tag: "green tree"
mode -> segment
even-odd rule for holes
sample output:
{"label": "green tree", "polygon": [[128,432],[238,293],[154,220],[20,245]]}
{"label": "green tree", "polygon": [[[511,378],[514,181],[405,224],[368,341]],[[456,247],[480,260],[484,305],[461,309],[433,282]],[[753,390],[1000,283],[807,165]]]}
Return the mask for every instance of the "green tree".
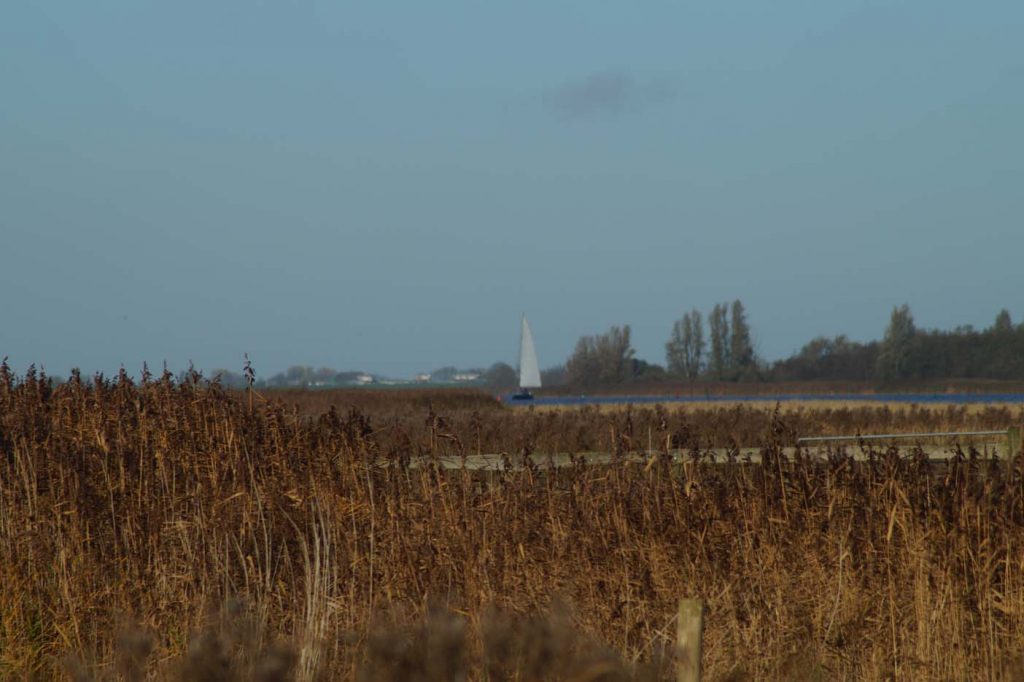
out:
{"label": "green tree", "polygon": [[995,320],[993,327],[993,331],[997,333],[1009,333],[1013,331],[1013,326],[1011,317],[1009,312],[1005,308],[1000,311]]}
{"label": "green tree", "polygon": [[756,365],[749,326],[747,322],[744,307],[739,299],[733,301],[731,308],[731,320],[729,340],[730,354],[729,353],[730,368],[736,378],[749,378]]}
{"label": "green tree", "polygon": [[816,337],[803,346],[799,352],[784,360],[776,361],[770,373],[775,380],[800,380],[833,379],[853,381],[867,381],[876,377],[878,342],[863,344],[849,340],[844,334],[831,339],[822,336]]}
{"label": "green tree", "polygon": [[913,340],[917,332],[911,312],[907,303],[893,309],[889,325],[882,342],[878,358],[877,371],[878,378],[884,381],[893,381],[909,378]]}
{"label": "green tree", "polygon": [[702,316],[698,310],[694,309],[674,323],[670,339],[666,344],[666,359],[668,372],[673,375],[685,377],[692,381],[698,377],[703,367],[703,357],[705,344],[704,340]]}
{"label": "green tree", "polygon": [[732,365],[730,356],[731,346],[727,304],[716,304],[709,316],[709,322],[711,342],[709,364],[709,370],[714,378],[720,380],[725,378]]}

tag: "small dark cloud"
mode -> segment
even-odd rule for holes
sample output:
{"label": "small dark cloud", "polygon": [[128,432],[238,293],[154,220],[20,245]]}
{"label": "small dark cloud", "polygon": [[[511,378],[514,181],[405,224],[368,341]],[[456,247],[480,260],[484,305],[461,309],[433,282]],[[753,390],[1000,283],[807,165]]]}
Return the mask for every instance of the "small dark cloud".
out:
{"label": "small dark cloud", "polygon": [[664,84],[647,84],[639,83],[629,75],[621,72],[602,72],[582,80],[567,82],[545,93],[544,100],[551,108],[567,116],[574,117],[590,116],[607,112],[619,112],[655,103],[666,101],[672,97],[673,93],[671,88]]}

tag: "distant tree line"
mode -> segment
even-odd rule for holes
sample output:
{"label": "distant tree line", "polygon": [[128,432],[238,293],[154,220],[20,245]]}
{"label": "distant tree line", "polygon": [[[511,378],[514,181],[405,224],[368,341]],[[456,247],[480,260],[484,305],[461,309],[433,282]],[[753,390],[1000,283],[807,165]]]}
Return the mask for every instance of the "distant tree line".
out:
{"label": "distant tree line", "polygon": [[758,360],[753,349],[751,333],[742,301],[736,300],[729,304],[716,304],[709,315],[710,347],[706,347],[702,316],[699,310],[693,310],[674,323],[669,340],[666,344],[666,368],[669,376],[693,381],[704,378],[720,381],[743,380],[747,381],[759,379],[761,374]]}
{"label": "distant tree line", "polygon": [[956,378],[963,379],[1024,380],[1024,325],[1014,325],[1008,310],[1001,310],[990,327],[979,331],[970,326],[961,326],[948,331],[917,329],[908,305],[895,307],[882,340],[861,344],[839,336],[833,339],[815,338],[789,359],[776,363],[773,369],[773,379],[845,379],[875,381],[883,383]]}
{"label": "distant tree line", "polygon": [[843,336],[813,338],[791,357],[768,364],[756,355],[744,305],[737,300],[715,305],[707,316],[707,332],[701,312],[695,308],[673,323],[665,348],[666,362],[664,367],[637,359],[630,342],[630,326],[612,326],[607,333],[581,337],[564,368],[564,384],[584,388],[633,382],[666,380],[694,382],[765,381],[811,381],[820,380],[886,383],[953,378],[1004,380],[1024,380],[1024,324],[1014,325],[1007,310],[1000,311],[991,327],[980,331],[964,325],[949,331],[917,329],[908,305],[895,307],[882,340],[860,343]]}
{"label": "distant tree line", "polygon": [[[327,367],[315,368],[311,366],[295,365],[266,379],[260,379],[254,383],[259,388],[326,388],[351,386],[362,383],[361,378],[369,376],[377,382],[380,378],[363,371],[340,371]],[[444,366],[429,373],[430,382],[443,384],[456,382],[459,375],[479,375],[478,379],[467,383],[498,389],[515,387],[519,379],[517,371],[505,362],[496,362],[487,369],[470,368],[460,369],[454,366]],[[244,374],[225,369],[214,369],[208,374],[211,378],[216,377],[221,385],[231,388],[245,388],[246,384]],[[562,370],[556,368],[556,373]]]}
{"label": "distant tree line", "polygon": [[[353,384],[365,372],[357,371],[340,371],[327,367],[315,368],[311,366],[295,365],[266,379],[259,379],[254,384],[260,388],[299,388],[344,386]],[[244,373],[223,369],[214,369],[209,374],[210,378],[217,378],[221,385],[231,388],[244,388],[246,384]]]}
{"label": "distant tree line", "polygon": [[[1024,380],[1024,324],[1014,324],[1007,309],[999,312],[991,326],[981,331],[965,325],[948,331],[917,329],[909,305],[894,307],[882,340],[861,343],[843,336],[813,338],[792,356],[769,364],[757,356],[745,308],[740,300],[714,305],[706,317],[697,309],[691,310],[673,323],[665,347],[665,366],[637,359],[629,325],[613,326],[603,333],[581,337],[565,363],[542,371],[542,382],[545,387],[569,386],[584,389],[635,382],[685,381],[691,382],[814,381],[818,380],[885,383],[945,379]],[[294,366],[256,384],[261,387],[351,386],[364,372],[341,372],[325,367]],[[478,374],[475,384],[499,391],[514,388],[518,382],[518,371],[506,362],[496,362],[486,369],[460,370],[452,366],[437,369],[429,376],[434,383],[454,382],[456,375]],[[244,375],[225,370],[212,371],[226,386],[245,387]]]}
{"label": "distant tree line", "polygon": [[629,325],[613,326],[603,334],[581,337],[565,366],[565,384],[582,388],[625,383],[684,379],[688,381],[708,380],[727,381],[760,379],[763,370],[753,348],[751,333],[742,303],[737,299],[730,304],[716,304],[708,316],[709,334],[705,335],[703,317],[699,310],[693,310],[674,323],[666,347],[666,363],[665,367],[636,358],[631,343]]}

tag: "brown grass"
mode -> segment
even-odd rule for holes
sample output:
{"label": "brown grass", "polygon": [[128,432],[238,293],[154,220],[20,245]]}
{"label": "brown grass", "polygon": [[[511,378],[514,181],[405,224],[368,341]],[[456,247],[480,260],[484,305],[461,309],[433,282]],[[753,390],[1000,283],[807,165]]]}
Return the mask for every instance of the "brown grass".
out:
{"label": "brown grass", "polygon": [[[838,381],[832,380],[790,381],[726,382],[705,381],[691,382],[668,378],[663,381],[643,382],[629,382],[596,388],[585,392],[592,395],[677,395],[698,397],[705,396],[739,396],[812,394],[819,395],[837,394],[922,393],[936,394],[949,393],[1015,393],[1024,392],[1024,382],[1016,380],[966,379],[961,378],[951,379],[912,380],[885,385],[870,381]],[[580,387],[566,386],[545,387],[541,392],[545,395],[575,395],[581,392]]]}
{"label": "brown grass", "polygon": [[343,413],[354,408],[381,417],[424,412],[431,409],[442,412],[468,411],[475,410],[485,412],[501,409],[501,404],[495,395],[480,389],[466,388],[397,388],[386,388],[316,389],[269,389],[260,394],[264,400],[280,402],[298,409],[300,413],[307,415],[318,415],[326,412],[332,407]]}
{"label": "brown grass", "polygon": [[[33,373],[21,380],[0,374],[0,677],[59,677],[67,654],[85,656],[80,679],[140,660],[146,671],[180,670],[190,660],[247,662],[246,680],[275,656],[284,679],[398,679],[413,667],[427,679],[528,679],[534,669],[554,679],[571,679],[575,669],[564,661],[607,661],[608,680],[635,675],[634,662],[655,661],[671,643],[677,598],[696,594],[707,600],[705,667],[708,679],[1010,679],[1024,645],[1024,486],[1020,470],[971,455],[934,468],[916,452],[878,451],[864,464],[837,454],[825,462],[779,454],[796,434],[855,429],[1004,428],[1022,415],[1012,410],[805,410],[782,415],[743,407],[671,412],[661,409],[606,413],[585,409],[562,413],[507,410],[409,408],[401,414],[330,410],[312,417],[278,402],[249,404],[199,380],[178,386],[170,379],[71,381],[55,389]],[[690,448],[691,460],[682,468],[657,458],[646,465],[574,466],[545,473],[521,458],[523,452],[644,449],[649,441]],[[521,465],[487,478],[459,470],[404,466],[412,456],[456,455],[479,449],[503,451]],[[707,464],[701,450],[722,443],[762,444],[765,465]],[[245,637],[203,636],[224,603],[245,603]],[[514,626],[550,609],[561,598],[572,622],[557,631]],[[444,651],[432,673],[423,673],[427,651]],[[531,663],[539,630],[546,668]],[[148,639],[125,640],[127,618]],[[514,652],[494,663],[503,645]]]}

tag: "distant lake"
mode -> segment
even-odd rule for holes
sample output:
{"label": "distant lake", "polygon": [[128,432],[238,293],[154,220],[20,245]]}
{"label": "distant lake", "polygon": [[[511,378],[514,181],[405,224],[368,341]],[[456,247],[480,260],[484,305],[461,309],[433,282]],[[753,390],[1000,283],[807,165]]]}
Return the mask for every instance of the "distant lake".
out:
{"label": "distant lake", "polygon": [[1024,403],[1024,393],[873,393],[869,394],[855,393],[823,394],[812,394],[750,395],[631,395],[617,396],[600,395],[558,396],[542,396],[529,400],[513,400],[511,395],[502,396],[502,403],[516,406],[543,405],[612,405],[668,403],[763,402],[829,402],[928,403],[972,404],[1011,403]]}

